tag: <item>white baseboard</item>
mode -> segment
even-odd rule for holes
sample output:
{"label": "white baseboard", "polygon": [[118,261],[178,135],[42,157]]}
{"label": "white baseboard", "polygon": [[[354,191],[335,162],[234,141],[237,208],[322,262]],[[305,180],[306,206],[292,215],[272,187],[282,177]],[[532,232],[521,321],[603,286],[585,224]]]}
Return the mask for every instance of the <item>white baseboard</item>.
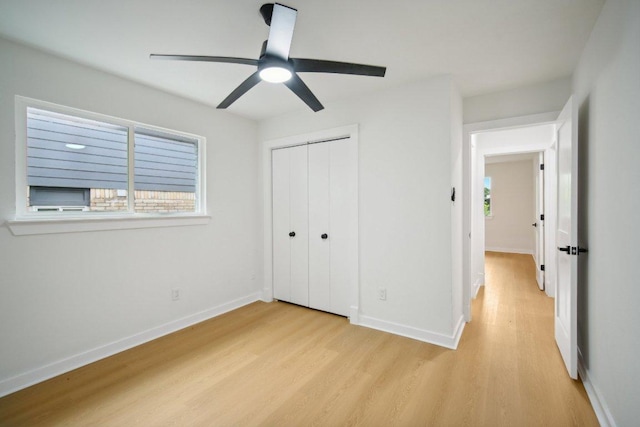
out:
{"label": "white baseboard", "polygon": [[578,372],[586,391],[592,406],[600,424],[603,427],[616,427],[615,421],[604,399],[596,386],[591,381],[588,371],[584,365],[584,362],[580,350],[578,350]]}
{"label": "white baseboard", "polygon": [[454,334],[450,336],[430,331],[412,327],[367,316],[359,315],[359,325],[386,332],[410,338],[451,349],[456,349],[465,324],[463,317],[461,316],[456,327]]}
{"label": "white baseboard", "polygon": [[454,336],[454,344],[453,349],[457,349],[460,340],[466,324],[466,322],[464,318],[464,315],[461,315],[455,328],[453,338]]}
{"label": "white baseboard", "polygon": [[197,313],[164,324],[125,338],[49,364],[4,380],[0,381],[0,397],[4,396],[30,386],[70,371],[105,358],[193,325],[236,309],[261,299],[262,293],[257,292]]}
{"label": "white baseboard", "polygon": [[480,289],[483,284],[481,278],[478,278],[472,287],[472,298],[475,299]]}
{"label": "white baseboard", "polygon": [[502,247],[485,247],[485,251],[494,252],[512,253],[517,254],[521,254],[534,255],[534,250],[532,249],[510,248]]}

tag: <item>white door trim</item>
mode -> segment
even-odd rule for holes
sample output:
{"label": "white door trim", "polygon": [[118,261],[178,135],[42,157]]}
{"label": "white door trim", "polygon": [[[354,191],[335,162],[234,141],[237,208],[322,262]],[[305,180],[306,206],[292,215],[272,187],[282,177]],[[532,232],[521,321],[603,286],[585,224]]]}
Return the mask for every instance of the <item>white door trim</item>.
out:
{"label": "white door trim", "polygon": [[545,113],[467,124],[463,125],[463,233],[464,237],[463,242],[463,314],[466,322],[471,321],[471,301],[475,296],[474,285],[478,285],[475,277],[471,277],[472,265],[472,238],[471,234],[472,226],[471,206],[472,198],[471,192],[472,184],[472,165],[471,145],[472,135],[476,133],[500,130],[537,125],[555,123],[557,119],[559,111]]}
{"label": "white door trim", "polygon": [[[358,125],[349,125],[305,134],[291,136],[262,142],[261,155],[262,179],[263,185],[263,285],[262,300],[268,302],[273,301],[273,283],[272,218],[272,175],[271,150],[279,148],[307,144],[347,137],[351,138],[352,142],[358,147]],[[359,261],[352,264],[351,278],[354,278],[349,292],[350,322],[358,325],[359,309]],[[358,233],[356,233],[351,259],[359,260]],[[353,165],[354,173],[358,174],[358,161]],[[356,210],[355,216],[359,216]]]}

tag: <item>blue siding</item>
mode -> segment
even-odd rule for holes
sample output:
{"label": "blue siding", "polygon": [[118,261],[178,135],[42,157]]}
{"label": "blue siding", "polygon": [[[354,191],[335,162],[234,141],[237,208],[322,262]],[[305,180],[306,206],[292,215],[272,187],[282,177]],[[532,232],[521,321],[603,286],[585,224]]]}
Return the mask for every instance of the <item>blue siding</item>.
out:
{"label": "blue siding", "polygon": [[[127,128],[110,124],[84,120],[75,120],[71,117],[60,115],[51,115],[35,109],[29,109],[27,120],[27,149],[28,185],[33,186],[121,189],[127,189]],[[195,192],[197,169],[197,141],[138,128],[135,137],[135,178],[134,189],[141,190],[172,191]],[[69,148],[65,144],[78,144],[86,147],[80,150]]]}
{"label": "blue siding", "polygon": [[197,165],[197,148],[194,142],[184,141],[144,130],[136,130],[135,143],[135,185],[137,189],[150,190],[176,191],[195,192]]}

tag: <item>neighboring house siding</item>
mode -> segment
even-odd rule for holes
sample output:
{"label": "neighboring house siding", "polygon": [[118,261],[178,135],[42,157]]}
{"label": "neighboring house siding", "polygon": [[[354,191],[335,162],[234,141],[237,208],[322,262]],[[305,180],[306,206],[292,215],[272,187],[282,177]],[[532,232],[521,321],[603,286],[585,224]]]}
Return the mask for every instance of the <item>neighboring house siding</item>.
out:
{"label": "neighboring house siding", "polygon": [[[83,188],[96,188],[127,189],[127,128],[105,125],[92,126],[81,122],[77,123],[29,112],[27,122],[27,145],[28,185],[33,186]],[[86,147],[80,150],[68,148],[65,144],[78,144]]]}
{"label": "neighboring house siding", "polygon": [[135,190],[195,192],[197,163],[196,145],[192,143],[174,140],[156,136],[146,135],[137,132],[135,139]]}
{"label": "neighboring house siding", "polygon": [[[37,186],[76,188],[127,189],[127,128],[101,123],[77,122],[29,111],[27,123],[28,149],[28,186]],[[135,142],[135,190],[182,192],[195,192],[196,185],[197,155],[195,143],[169,138],[144,131],[136,131]],[[69,148],[66,144],[77,144],[85,147],[81,149]]]}

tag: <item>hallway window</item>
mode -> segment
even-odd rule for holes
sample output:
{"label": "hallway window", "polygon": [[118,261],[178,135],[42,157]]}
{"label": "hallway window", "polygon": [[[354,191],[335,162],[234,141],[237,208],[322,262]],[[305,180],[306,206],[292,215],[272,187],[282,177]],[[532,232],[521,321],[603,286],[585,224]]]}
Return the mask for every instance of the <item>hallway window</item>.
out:
{"label": "hallway window", "polygon": [[484,211],[485,217],[491,217],[492,215],[491,194],[491,177],[485,177],[484,180]]}

